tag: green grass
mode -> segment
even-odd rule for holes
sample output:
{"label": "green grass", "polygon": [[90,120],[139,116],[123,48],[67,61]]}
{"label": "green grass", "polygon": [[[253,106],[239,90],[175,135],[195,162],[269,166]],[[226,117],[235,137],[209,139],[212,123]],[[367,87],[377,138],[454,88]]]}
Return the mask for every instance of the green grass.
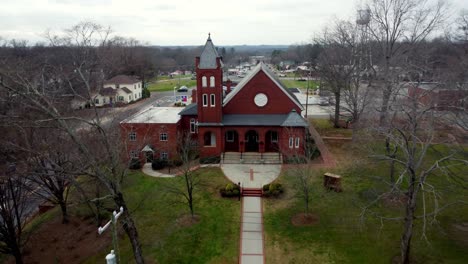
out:
{"label": "green grass", "polygon": [[[401,222],[395,221],[385,221],[381,222],[371,215],[366,215],[361,223],[360,215],[362,207],[368,204],[376,197],[374,192],[379,193],[383,192],[386,187],[376,176],[385,177],[387,172],[387,164],[361,160],[331,171],[343,176],[343,183],[344,193],[324,192],[322,185],[323,170],[314,170],[314,192],[311,205],[311,212],[319,217],[319,222],[313,226],[303,227],[297,227],[292,225],[290,220],[292,216],[302,211],[303,207],[302,201],[296,197],[294,185],[294,174],[286,175],[284,172],[278,180],[285,185],[286,195],[278,200],[264,200],[267,263],[391,263],[392,259],[399,256],[399,245],[402,228]],[[416,221],[412,244],[412,258],[418,263],[465,263],[468,258],[468,253],[466,241],[462,234],[456,234],[453,229],[453,224],[468,222],[468,207],[460,205],[444,211],[439,216],[436,222],[428,223],[428,230],[427,235],[429,243],[422,239],[422,220]],[[438,194],[441,205],[466,196],[466,190],[448,183],[448,179],[440,174],[428,179],[430,183],[438,188]],[[400,206],[389,206],[379,202],[372,210],[390,216],[399,216],[404,208]],[[438,146],[428,155],[435,158],[435,152],[447,150],[445,146]],[[453,170],[466,179],[464,170],[459,167]],[[421,203],[417,212],[421,214]]]}
{"label": "green grass", "polygon": [[[290,80],[286,79],[281,79],[281,82],[289,88],[295,88],[306,89],[307,87],[307,81]],[[309,80],[309,89],[312,90],[316,90],[316,89],[319,84],[317,81],[313,80]]]}
{"label": "green grass", "polygon": [[177,79],[170,79],[172,80],[157,81],[152,83],[148,83],[148,89],[153,92],[156,91],[173,91],[175,87],[179,88],[180,86],[184,86],[184,85],[190,88],[191,87],[196,86],[196,80],[181,79],[179,85],[179,80]]}
{"label": "green grass", "polygon": [[337,136],[348,137],[352,137],[353,130],[351,129],[339,128],[334,128],[333,123],[328,119],[312,119],[308,120],[310,121],[318,132],[320,134],[323,136]]}
{"label": "green grass", "polygon": [[[167,191],[166,185],[182,185],[181,178],[154,178],[142,175],[139,171],[130,174],[126,183],[125,194],[138,228],[145,259],[152,263],[237,263],[240,226],[239,222],[240,216],[240,204],[237,200],[223,199],[218,195],[218,188],[224,186],[227,182],[219,168],[209,168],[196,171],[202,182],[195,198],[195,213],[201,217],[200,222],[188,227],[180,226],[176,221],[182,216],[189,214],[188,207],[181,203],[181,198]],[[120,248],[122,255],[122,263],[133,263],[133,255],[129,241],[126,236],[120,242]],[[86,263],[95,263],[100,262],[108,251],[89,259]]]}
{"label": "green grass", "polygon": [[[124,196],[138,229],[143,255],[147,263],[238,263],[238,251],[240,231],[240,202],[236,199],[230,199],[220,198],[219,189],[229,183],[219,168],[203,168],[194,172],[201,181],[195,192],[195,213],[199,218],[199,222],[185,227],[177,220],[190,214],[188,207],[183,201],[182,197],[170,192],[168,186],[184,187],[183,177],[169,178],[155,178],[147,176],[138,171],[131,171],[124,180],[123,184]],[[130,242],[123,230],[119,228],[119,247],[121,255],[121,263],[134,263],[133,253]],[[36,218],[29,224],[27,229],[33,231],[38,228],[44,223],[61,216],[59,208],[54,209]],[[69,214],[83,218],[92,217],[87,208],[83,204],[69,207]],[[89,257],[84,263],[102,263],[112,247],[110,240],[108,248],[96,255]],[[113,208],[113,203],[107,199],[105,203],[107,208]],[[85,188],[92,187],[89,191],[93,192],[95,187],[83,182]],[[0,255],[0,262],[6,259],[6,255]],[[78,194],[73,192],[71,196],[72,201]],[[104,218],[108,218],[110,213],[106,212]]]}

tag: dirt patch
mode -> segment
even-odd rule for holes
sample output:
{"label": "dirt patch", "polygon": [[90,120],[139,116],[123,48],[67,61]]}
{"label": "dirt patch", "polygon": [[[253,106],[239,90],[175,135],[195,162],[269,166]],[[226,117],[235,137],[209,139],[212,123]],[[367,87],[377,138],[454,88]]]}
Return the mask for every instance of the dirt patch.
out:
{"label": "dirt patch", "polygon": [[318,223],[319,219],[317,215],[311,214],[300,213],[295,215],[291,218],[291,223],[295,226],[309,226],[314,225]]}
{"label": "dirt patch", "polygon": [[177,224],[180,226],[184,227],[188,227],[198,223],[200,220],[201,219],[199,215],[194,215],[193,217],[189,214],[187,215],[183,215],[176,220]]}
{"label": "dirt patch", "polygon": [[[95,223],[91,220],[84,220],[73,216],[68,224],[62,224],[60,216],[43,224],[31,236],[24,250],[24,263],[81,263],[90,256],[94,255],[103,250],[111,244],[111,235],[108,231],[102,235],[98,235]],[[10,258],[6,263],[14,263],[14,258]]]}
{"label": "dirt patch", "polygon": [[450,229],[450,234],[453,239],[460,245],[464,248],[468,249],[468,222],[464,222],[460,223],[452,224],[452,225]]}
{"label": "dirt patch", "polygon": [[401,193],[387,193],[382,196],[382,198],[383,204],[388,207],[400,207],[406,204],[408,200],[408,198],[405,194]]}

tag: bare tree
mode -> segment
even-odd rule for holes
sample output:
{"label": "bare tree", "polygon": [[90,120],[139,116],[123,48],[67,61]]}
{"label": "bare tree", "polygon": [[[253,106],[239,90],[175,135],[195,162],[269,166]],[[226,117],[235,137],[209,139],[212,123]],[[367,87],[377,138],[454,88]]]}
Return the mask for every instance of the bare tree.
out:
{"label": "bare tree", "polygon": [[[453,204],[439,205],[436,186],[432,185],[428,180],[430,176],[434,177],[441,174],[450,177],[466,177],[466,175],[456,175],[450,174],[450,167],[457,166],[467,166],[468,162],[457,151],[456,147],[447,153],[439,152],[437,157],[433,158],[428,154],[431,150],[434,143],[434,135],[436,122],[440,119],[433,107],[421,104],[420,100],[425,94],[415,94],[407,97],[403,100],[399,100],[397,104],[393,106],[398,114],[389,122],[390,129],[380,129],[381,134],[398,150],[392,156],[386,155],[375,155],[380,159],[393,161],[401,169],[395,184],[391,184],[391,188],[395,189],[404,194],[405,208],[403,216],[387,217],[376,212],[372,213],[382,219],[402,221],[404,225],[400,245],[400,255],[402,263],[410,263],[410,256],[411,242],[416,218],[423,218],[423,236],[425,236],[426,224],[430,217],[435,218],[440,211]],[[373,202],[365,208],[362,215],[370,211],[370,207],[389,194],[385,193],[381,195]],[[422,204],[422,214],[418,216],[416,210],[419,204]],[[453,203],[466,203],[463,198]],[[419,86],[419,82],[411,85]],[[427,197],[432,197],[432,205],[431,200]]]}
{"label": "bare tree", "polygon": [[30,163],[34,163],[32,169],[28,178],[39,186],[42,187],[41,190],[35,192],[36,195],[60,207],[62,214],[62,223],[68,223],[69,219],[68,210],[67,211],[68,205],[69,186],[71,182],[68,177],[74,177],[74,175],[69,175],[70,172],[75,170],[71,168],[73,165],[73,161],[69,158],[69,154],[64,152],[54,152],[50,153],[46,153],[49,155],[42,155],[31,158]]}
{"label": "bare tree", "polygon": [[315,41],[323,47],[318,59],[317,71],[325,83],[325,89],[329,89],[333,94],[335,99],[334,126],[339,127],[341,96],[343,90],[349,90],[351,82],[356,70],[356,64],[352,63],[354,58],[353,50],[355,49],[356,40],[355,27],[352,23],[340,20],[335,22],[334,26],[330,29],[326,29],[322,37],[317,39]]}
{"label": "bare tree", "polygon": [[309,160],[304,164],[300,164],[307,158],[303,157],[297,156],[292,158],[293,163],[296,163],[291,169],[287,170],[287,175],[293,180],[296,190],[298,190],[297,196],[303,201],[304,205],[304,214],[307,216],[309,213],[310,204],[313,192],[313,186],[312,182],[314,177],[312,165],[311,165]]}
{"label": "bare tree", "polygon": [[377,63],[378,69],[378,78],[381,79],[382,93],[382,100],[380,110],[380,125],[385,125],[388,117],[388,109],[394,94],[398,90],[399,84],[400,68],[402,61],[401,56],[410,50],[418,48],[418,44],[424,41],[427,37],[431,33],[442,24],[447,11],[444,2],[440,1],[432,5],[428,0],[372,0],[369,6],[371,13],[370,33],[373,41],[377,44],[378,50],[374,54],[374,59]]}
{"label": "bare tree", "polygon": [[24,188],[24,179],[18,176],[14,171],[14,167],[7,168],[7,170],[0,186],[0,253],[13,255],[17,264],[23,264],[22,253],[22,248],[26,241],[26,235],[24,231],[24,227],[26,222],[26,197],[27,193]]}
{"label": "bare tree", "polygon": [[195,215],[195,209],[194,211],[195,200],[194,196],[197,188],[200,184],[200,180],[198,176],[194,174],[192,170],[194,165],[196,165],[195,159],[198,155],[197,146],[197,141],[193,139],[190,133],[179,133],[177,136],[177,142],[178,154],[182,164],[179,168],[180,176],[176,177],[182,181],[182,184],[167,186],[169,191],[179,196],[183,197],[184,203],[188,206],[192,219]]}
{"label": "bare tree", "polygon": [[119,143],[121,139],[118,130],[107,125],[100,113],[93,105],[93,116],[89,118],[81,118],[73,112],[68,111],[66,106],[61,105],[61,96],[67,92],[71,92],[89,99],[99,80],[100,66],[100,59],[97,49],[105,44],[108,38],[109,30],[92,23],[81,23],[68,31],[64,38],[49,35],[51,43],[60,48],[59,52],[22,60],[14,57],[0,65],[0,74],[5,77],[3,88],[21,98],[18,103],[35,115],[21,117],[30,124],[38,126],[45,124],[51,124],[67,136],[70,142],[70,147],[75,149],[78,154],[76,161],[77,166],[80,170],[75,172],[97,180],[104,189],[108,195],[104,197],[99,197],[95,199],[109,199],[113,201],[116,208],[124,207],[123,220],[123,227],[131,243],[136,263],[144,263],[137,229],[127,204],[121,185],[122,180],[126,175],[128,166],[124,161]]}

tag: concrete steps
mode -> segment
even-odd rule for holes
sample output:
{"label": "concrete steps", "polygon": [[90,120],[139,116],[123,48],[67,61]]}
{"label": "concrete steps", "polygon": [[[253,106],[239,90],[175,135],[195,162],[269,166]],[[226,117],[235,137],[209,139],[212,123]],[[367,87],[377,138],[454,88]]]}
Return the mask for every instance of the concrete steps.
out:
{"label": "concrete steps", "polygon": [[273,153],[275,152],[269,153],[247,152],[242,153],[238,152],[226,152],[222,154],[223,160],[223,164],[282,164],[282,157],[280,153]]}
{"label": "concrete steps", "polygon": [[262,189],[254,188],[243,188],[242,191],[242,196],[247,197],[262,197]]}

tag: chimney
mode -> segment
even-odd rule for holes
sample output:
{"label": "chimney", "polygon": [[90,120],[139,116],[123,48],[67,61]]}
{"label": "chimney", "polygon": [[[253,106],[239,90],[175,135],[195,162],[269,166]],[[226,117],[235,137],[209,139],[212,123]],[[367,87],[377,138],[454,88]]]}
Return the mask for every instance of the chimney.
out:
{"label": "chimney", "polygon": [[227,86],[226,93],[227,94],[229,94],[231,92],[231,88],[232,82],[229,78],[226,82],[226,88]]}
{"label": "chimney", "polygon": [[196,89],[192,89],[192,96],[191,94],[192,103],[197,103],[197,91]]}

